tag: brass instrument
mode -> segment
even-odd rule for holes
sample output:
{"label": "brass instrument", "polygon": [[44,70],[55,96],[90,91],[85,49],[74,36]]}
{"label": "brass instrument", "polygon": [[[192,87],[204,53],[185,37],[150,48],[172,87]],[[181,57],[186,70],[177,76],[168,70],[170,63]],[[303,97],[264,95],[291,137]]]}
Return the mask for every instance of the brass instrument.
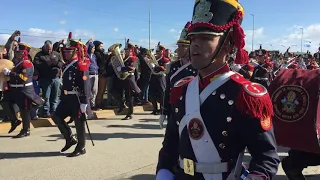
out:
{"label": "brass instrument", "polygon": [[123,72],[121,71],[122,67],[125,67],[123,58],[122,58],[121,54],[120,49],[122,45],[120,44],[114,44],[107,49],[113,53],[113,55],[111,59],[111,64],[117,77],[122,80],[124,80],[131,74],[128,72]]}
{"label": "brass instrument", "polygon": [[154,71],[154,67],[159,66],[158,61],[158,60],[162,59],[161,58],[157,60],[154,55],[153,53],[153,49],[151,49],[146,52],[148,58],[145,58],[146,63],[150,69],[152,73],[152,74],[157,75],[162,75],[166,73],[164,71],[156,72]]}
{"label": "brass instrument", "polygon": [[[7,68],[7,69],[11,70],[15,67],[14,66],[13,62],[7,59],[0,59],[0,72],[2,72],[3,68]],[[2,73],[0,73],[0,91],[4,91],[6,86],[6,82],[9,81],[10,77],[9,79],[9,76],[6,76]]]}

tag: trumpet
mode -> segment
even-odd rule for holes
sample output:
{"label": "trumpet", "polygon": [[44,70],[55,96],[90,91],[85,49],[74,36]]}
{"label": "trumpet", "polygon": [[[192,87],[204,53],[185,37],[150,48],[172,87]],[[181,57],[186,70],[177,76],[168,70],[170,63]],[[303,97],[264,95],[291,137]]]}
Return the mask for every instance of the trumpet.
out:
{"label": "trumpet", "polygon": [[122,45],[123,44],[114,44],[107,49],[113,53],[113,55],[111,59],[111,64],[117,77],[121,80],[125,80],[130,74],[130,73],[121,71],[122,67],[125,67],[123,58],[122,58],[121,54],[120,49]]}
{"label": "trumpet", "polygon": [[159,66],[158,61],[158,60],[162,59],[161,58],[157,60],[154,55],[153,53],[153,49],[151,49],[146,52],[148,58],[145,58],[145,60],[152,73],[152,74],[157,75],[161,75],[166,73],[164,71],[156,72],[154,70],[155,67],[158,66]]}

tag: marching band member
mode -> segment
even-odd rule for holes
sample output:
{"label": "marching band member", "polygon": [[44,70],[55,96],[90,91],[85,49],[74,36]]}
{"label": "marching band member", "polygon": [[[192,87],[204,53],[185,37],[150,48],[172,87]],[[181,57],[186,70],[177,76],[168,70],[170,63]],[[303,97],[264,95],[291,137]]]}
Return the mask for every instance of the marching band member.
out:
{"label": "marching band member", "polygon": [[178,47],[177,52],[178,56],[178,60],[171,63],[169,71],[166,77],[166,87],[165,92],[163,98],[163,105],[160,118],[159,119],[160,127],[164,126],[163,125],[164,120],[168,118],[171,114],[172,109],[170,103],[170,92],[176,82],[184,78],[190,78],[196,76],[197,72],[197,70],[193,68],[190,62],[189,51],[190,41],[188,40],[187,33],[188,28],[191,24],[189,21],[185,26],[181,33],[180,38],[177,42]]}
{"label": "marching band member", "polygon": [[[11,71],[4,67],[2,71],[5,75],[10,77],[9,84],[9,90],[5,92],[4,98],[4,102],[8,102],[9,106],[5,106],[8,112],[14,112],[13,105],[16,104],[19,108],[23,126],[22,129],[18,135],[13,138],[20,138],[25,137],[30,135],[30,126],[31,116],[30,114],[32,105],[42,105],[44,101],[36,94],[33,85],[32,80],[33,82],[34,67],[32,63],[29,59],[29,55],[31,46],[27,44],[21,43],[19,37],[17,49],[16,47],[13,60],[15,67]],[[21,123],[13,113],[8,113],[12,115],[10,116],[11,123],[11,127],[8,133],[13,132]]]}
{"label": "marching band member", "polygon": [[[154,74],[154,73],[151,75],[149,91],[150,93],[150,100],[152,104],[153,108],[152,114],[156,115],[160,114],[161,110],[158,109],[157,102],[161,103],[160,104],[160,108],[162,108],[163,107],[162,100],[166,86],[166,81],[165,74],[166,68],[168,63],[170,63],[170,59],[166,57],[166,48],[162,45],[161,45],[159,41],[156,51],[156,57],[159,65],[154,67],[154,71],[160,74]],[[162,72],[164,73],[160,73],[158,72]]]}
{"label": "marching band member", "polygon": [[[126,44],[125,51],[124,64],[125,66],[121,68],[121,72],[126,72],[131,74],[125,79],[120,81],[122,88],[125,92],[125,97],[129,110],[125,118],[121,119],[123,120],[127,120],[132,119],[133,110],[134,104],[134,97],[138,96],[141,91],[137,84],[135,77],[135,72],[137,65],[137,57],[136,53],[135,46],[129,42],[129,38]],[[121,105],[125,103],[120,103]]]}
{"label": "marching band member", "polygon": [[[87,95],[89,95],[86,87],[88,82],[87,80],[89,76],[88,70],[89,62],[90,61],[87,57],[86,52],[87,54],[86,45],[77,40],[72,39],[72,33],[70,32],[66,46],[61,48],[62,57],[65,63],[62,69],[63,70],[62,77],[62,83],[60,101],[52,118],[61,133],[64,137],[66,141],[65,146],[61,150],[61,152],[65,152],[73,145],[77,144],[75,150],[71,153],[66,156],[69,157],[75,157],[86,153],[85,144],[86,135],[85,128],[86,115],[85,115],[88,103]],[[76,129],[77,139],[73,136],[70,128],[65,121],[65,118],[69,116],[74,120]]]}
{"label": "marching band member", "polygon": [[[231,71],[226,63],[226,56],[234,46],[238,49],[236,58],[242,58],[245,36],[240,24],[244,16],[244,11],[241,5],[235,0],[224,1],[220,0],[196,0],[193,16],[192,24],[188,29],[188,34],[190,38],[190,52],[192,66],[199,70],[199,75],[191,80],[183,80],[176,84],[171,92],[170,99],[171,104],[175,110],[168,121],[163,146],[160,151],[157,169],[157,180],[201,180],[205,179],[224,180],[228,178],[237,180],[241,177],[247,180],[264,180],[271,179],[275,176],[279,163],[279,158],[276,151],[277,146],[274,136],[272,123],[273,107],[268,93],[265,87],[259,84],[252,83],[241,76]],[[244,170],[242,166],[243,154],[246,147],[251,154],[252,158],[248,169]]]}
{"label": "marching band member", "polygon": [[272,72],[272,64],[268,59],[268,51],[264,49],[263,50],[261,45],[260,44],[260,49],[256,51],[258,63],[260,65],[257,65],[254,69],[253,73],[250,79],[250,81],[255,82],[261,84],[266,87],[268,87],[273,77]]}
{"label": "marching band member", "polygon": [[[249,79],[251,78],[254,68],[254,67],[249,61],[248,52],[244,50],[245,54],[244,52],[244,56],[243,59],[245,59],[241,62],[234,61],[234,62],[231,66],[230,68],[235,71],[242,75],[244,78]],[[238,63],[243,63],[241,64]]]}

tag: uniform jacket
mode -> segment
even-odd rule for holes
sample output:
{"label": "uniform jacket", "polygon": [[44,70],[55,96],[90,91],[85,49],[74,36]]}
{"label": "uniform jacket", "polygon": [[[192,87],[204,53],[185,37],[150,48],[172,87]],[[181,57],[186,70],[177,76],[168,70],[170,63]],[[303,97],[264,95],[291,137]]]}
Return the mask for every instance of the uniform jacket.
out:
{"label": "uniform jacket", "polygon": [[[271,179],[276,174],[279,162],[279,158],[276,151],[276,144],[272,126],[268,123],[268,128],[262,125],[264,121],[256,113],[267,111],[266,116],[271,116],[272,106],[268,93],[262,98],[255,98],[244,90],[244,84],[250,84],[252,83],[237,74],[236,75],[210,94],[200,107],[200,112],[205,126],[217,150],[218,154],[222,162],[228,162],[229,166],[229,171],[222,174],[223,180],[225,180],[235,166],[235,163],[240,152],[246,147],[252,156],[249,169],[251,175],[258,176],[264,180]],[[176,180],[203,180],[204,178],[202,174],[195,172],[194,176],[187,175],[177,164],[179,158],[186,158],[197,162],[190,139],[193,133],[191,123],[183,128],[179,137],[179,125],[181,120],[185,114],[185,100],[188,83],[186,85],[174,88],[171,93],[171,105],[174,110],[169,118],[162,149],[160,150],[157,171],[161,169],[166,169],[174,173]],[[202,84],[207,80],[199,81],[199,92],[203,89]],[[213,82],[217,74],[213,74],[209,78]],[[246,105],[245,100],[252,102],[252,106]],[[264,101],[269,101],[268,106],[264,106]],[[209,157],[215,152],[207,152]],[[199,130],[199,134],[204,131]],[[263,88],[260,84],[259,89]]]}
{"label": "uniform jacket", "polygon": [[89,75],[88,71],[80,71],[78,65],[78,61],[74,60],[75,62],[71,65],[67,68],[69,64],[65,64],[63,68],[62,69],[63,71],[61,92],[61,100],[63,100],[65,96],[69,96],[64,93],[67,91],[77,91],[78,93],[79,100],[81,104],[87,104],[87,97],[89,92],[87,92],[88,79]]}
{"label": "uniform jacket", "polygon": [[[169,72],[166,77],[166,86],[165,93],[163,99],[163,110],[162,114],[169,116],[171,113],[170,96],[171,89],[173,88],[175,83],[185,77],[192,76],[196,76],[197,74],[197,70],[193,68],[191,64],[185,67],[181,67],[181,65],[180,61],[175,61],[171,63]],[[174,73],[180,68],[185,68],[182,70],[177,74]],[[176,75],[173,77],[171,76]]]}
{"label": "uniform jacket", "polygon": [[255,67],[252,75],[250,79],[250,81],[255,82],[261,84],[266,87],[268,87],[273,78],[272,71],[272,66],[268,63],[264,63],[266,64],[259,65]]}
{"label": "uniform jacket", "polygon": [[24,62],[17,62],[16,61],[15,66],[11,71],[9,75],[10,76],[9,85],[9,90],[13,92],[21,92],[23,93],[36,104],[39,105],[43,104],[43,101],[36,93],[33,85],[29,86],[22,87],[20,88],[10,87],[10,84],[19,85],[31,83],[33,82],[33,79],[34,67],[31,61],[27,60],[22,61]]}

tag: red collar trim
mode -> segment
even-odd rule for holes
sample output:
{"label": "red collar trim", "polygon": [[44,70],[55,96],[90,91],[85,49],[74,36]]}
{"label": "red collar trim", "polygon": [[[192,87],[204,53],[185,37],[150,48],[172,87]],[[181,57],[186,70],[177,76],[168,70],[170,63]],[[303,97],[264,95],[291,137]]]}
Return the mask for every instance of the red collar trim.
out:
{"label": "red collar trim", "polygon": [[210,74],[206,76],[201,79],[199,77],[199,81],[200,89],[203,89],[204,88],[211,83],[211,79],[216,76],[219,75],[223,74],[230,71],[230,69],[228,65],[229,64],[226,64],[224,65],[220,68]]}

